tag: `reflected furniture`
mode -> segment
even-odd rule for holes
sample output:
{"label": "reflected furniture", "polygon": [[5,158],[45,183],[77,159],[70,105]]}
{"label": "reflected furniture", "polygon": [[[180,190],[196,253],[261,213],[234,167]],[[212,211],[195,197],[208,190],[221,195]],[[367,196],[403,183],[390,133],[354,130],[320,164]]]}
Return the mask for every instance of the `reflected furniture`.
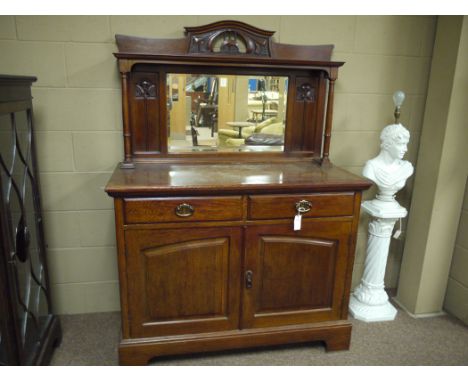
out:
{"label": "reflected furniture", "polygon": [[284,124],[280,122],[277,122],[276,118],[270,118],[266,120],[257,124],[253,124],[242,129],[241,134],[233,130],[224,128],[218,131],[218,139],[220,147],[227,145],[228,146],[240,146],[245,144],[245,140],[251,136],[251,135],[263,133],[264,134],[273,134],[277,135],[284,136]]}
{"label": "reflected furniture", "polygon": [[[119,364],[146,364],[154,357],[178,354],[316,341],[323,341],[329,351],[349,349],[352,324],[347,320],[350,289],[362,191],[370,187],[371,183],[332,164],[329,158],[333,109],[334,85],[341,62],[330,61],[333,46],[298,46],[276,43],[272,33],[238,21],[222,21],[202,26],[185,28],[186,37],[178,39],[150,39],[117,35],[117,58],[122,80],[122,107],[124,138],[124,160],[116,168],[106,187],[106,192],[114,198],[122,321],[122,337],[119,347]],[[285,111],[284,144],[278,151],[213,151],[173,152],[169,151],[166,101],[167,77],[172,73],[287,77],[287,107]],[[144,85],[155,90],[144,93],[137,90]]]}
{"label": "reflected furniture", "polygon": [[201,102],[198,105],[196,124],[197,126],[201,126],[203,120],[203,125],[211,127],[211,135],[212,137],[216,128],[216,124],[218,109],[217,105],[218,99],[218,79],[214,78],[206,104]]}
{"label": "reflected furniture", "polygon": [[52,312],[40,200],[38,173],[36,161],[33,122],[31,87],[36,77],[10,76],[0,75],[0,232],[1,236],[0,259],[0,365],[43,365],[49,363],[54,347],[60,343],[61,333],[59,320]]}
{"label": "reflected furniture", "polygon": [[[267,118],[274,117],[278,115],[278,111],[276,110],[267,109],[265,110],[252,110],[252,112],[253,118],[255,122],[263,121],[263,118]],[[260,120],[259,118],[260,116]]]}
{"label": "reflected furniture", "polygon": [[[250,146],[251,142],[255,142],[259,137],[268,135],[269,136],[275,136],[275,142],[281,142],[281,144],[276,143],[273,145],[264,144],[267,150],[272,150],[271,146],[284,146],[284,129],[285,127],[283,123],[277,122],[261,128],[256,127],[253,129],[244,129],[243,133],[241,138],[227,138],[224,143],[228,146],[240,146],[252,149]],[[220,143],[222,143],[223,135],[227,135],[229,133],[226,131],[220,132]]]}
{"label": "reflected furniture", "polygon": [[[205,150],[224,152],[231,150],[224,143],[226,139],[222,133],[220,137],[215,133],[225,132],[229,128],[229,121],[238,121],[242,124],[249,122],[257,124],[267,119],[267,115],[274,115],[279,120],[284,121],[287,107],[287,95],[285,91],[288,79],[286,76],[261,76],[249,74],[172,73],[168,72],[165,77],[168,88],[166,94],[169,112],[167,129],[169,142],[168,152],[190,152],[194,149],[203,151],[199,145],[189,144],[187,134],[193,118],[194,126],[202,137],[202,131],[209,129],[211,142],[205,142]],[[266,91],[255,93],[249,91],[249,87],[252,82],[262,83]],[[259,102],[262,107],[261,112],[254,114],[251,107]],[[212,89],[213,96],[209,95],[207,90],[199,91],[208,88]],[[244,136],[243,132],[236,137]],[[275,110],[267,109],[267,105]],[[257,100],[258,96],[263,100]],[[217,131],[220,124],[221,129]]]}
{"label": "reflected furniture", "polygon": [[242,138],[242,129],[245,127],[249,127],[254,126],[254,123],[248,122],[227,122],[226,124],[231,127],[236,128],[238,131],[238,138]]}

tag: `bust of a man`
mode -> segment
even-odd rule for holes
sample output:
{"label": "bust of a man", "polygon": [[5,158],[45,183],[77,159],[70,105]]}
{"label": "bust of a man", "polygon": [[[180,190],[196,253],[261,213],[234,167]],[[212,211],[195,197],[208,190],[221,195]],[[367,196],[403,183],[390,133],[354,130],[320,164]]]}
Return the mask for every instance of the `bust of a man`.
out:
{"label": "bust of a man", "polygon": [[363,170],[363,176],[373,181],[379,189],[379,191],[376,197],[379,201],[396,203],[395,198],[395,194],[404,187],[406,180],[412,175],[414,170],[411,163],[403,159],[406,152],[410,136],[409,131],[400,124],[392,124],[383,129],[380,137],[381,143],[381,151],[376,157],[368,161]]}

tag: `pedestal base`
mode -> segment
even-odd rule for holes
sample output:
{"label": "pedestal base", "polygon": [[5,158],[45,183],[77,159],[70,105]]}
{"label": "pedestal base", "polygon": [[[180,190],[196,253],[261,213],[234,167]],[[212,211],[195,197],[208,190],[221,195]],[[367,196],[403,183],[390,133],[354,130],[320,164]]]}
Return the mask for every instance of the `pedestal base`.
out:
{"label": "pedestal base", "polygon": [[380,305],[371,305],[363,304],[352,295],[350,299],[349,307],[349,311],[352,316],[357,319],[366,322],[390,321],[395,319],[397,313],[397,309],[388,301],[384,304]]}
{"label": "pedestal base", "polygon": [[400,206],[398,202],[384,202],[376,199],[369,201],[364,201],[361,205],[362,210],[368,213],[375,218],[385,218],[389,219],[398,218],[404,218],[407,214],[407,210],[403,207]]}

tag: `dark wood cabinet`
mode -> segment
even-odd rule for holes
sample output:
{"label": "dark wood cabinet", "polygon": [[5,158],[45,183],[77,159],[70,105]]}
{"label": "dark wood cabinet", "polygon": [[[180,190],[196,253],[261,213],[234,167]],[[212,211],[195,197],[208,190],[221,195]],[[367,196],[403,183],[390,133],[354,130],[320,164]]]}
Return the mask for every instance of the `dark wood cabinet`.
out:
{"label": "dark wood cabinet", "polygon": [[0,76],[0,232],[1,236],[0,257],[0,365],[39,365],[48,364],[54,347],[61,341],[61,331],[58,318],[52,314],[42,219],[38,178],[36,165],[32,108],[31,85],[37,79],[33,77],[11,76]]}
{"label": "dark wood cabinet", "polygon": [[[105,190],[114,197],[122,314],[122,338],[119,348],[120,364],[146,364],[155,356],[323,340],[328,350],[349,349],[351,324],[346,320],[362,191],[370,187],[369,182],[333,165],[329,159],[333,105],[333,87],[341,62],[330,61],[332,46],[295,46],[275,43],[270,36],[274,34],[234,20],[186,29],[186,38],[171,40],[116,36],[119,50],[116,54],[122,78],[125,159],[116,169]],[[274,84],[276,93],[269,93],[270,101],[260,86],[260,105],[276,104],[267,114],[280,115],[272,132],[284,129],[282,146],[257,148],[243,140],[250,123],[243,120],[244,130],[230,132],[240,146],[223,148],[203,143],[202,127],[189,121],[194,109],[193,95],[181,96],[194,83],[212,82],[211,89],[219,88],[219,105],[209,104],[218,126],[207,126],[212,137],[222,133],[224,114],[247,116],[247,104],[234,107],[229,103],[239,93],[230,93],[230,81],[237,75],[243,75],[232,88],[247,88],[247,75]],[[178,128],[177,121],[185,112],[187,116],[178,137],[171,135]],[[251,132],[263,126],[257,120],[262,111],[256,110]],[[185,108],[174,103],[181,101],[188,102]],[[182,77],[173,77],[173,73],[188,74]],[[300,227],[294,225],[295,218],[301,221]],[[172,147],[178,138],[179,147]]]}
{"label": "dark wood cabinet", "polygon": [[[351,325],[347,320],[349,295],[362,189],[369,187],[367,183],[334,167],[327,170],[328,181],[334,180],[333,192],[310,192],[315,187],[308,182],[322,171],[313,162],[299,166],[309,175],[304,183],[291,186],[309,192],[274,194],[275,182],[267,183],[260,193],[250,194],[247,190],[239,195],[223,195],[222,178],[213,184],[215,191],[192,187],[205,196],[182,195],[173,196],[173,190],[159,186],[159,196],[154,198],[155,190],[145,189],[153,184],[144,171],[166,172],[176,171],[182,166],[137,164],[134,170],[117,169],[106,189],[115,199],[122,310],[123,338],[120,345],[120,363],[125,364],[146,364],[154,356],[318,340],[324,341],[329,351],[349,348]],[[296,203],[306,200],[312,202],[311,210],[303,214],[301,230],[294,230],[293,220],[296,214]],[[237,174],[246,180],[252,170],[262,172],[269,166],[264,164],[251,164],[246,167],[238,165]],[[275,171],[293,176],[296,165],[277,163]],[[178,216],[178,206],[189,205],[193,208],[191,216]],[[130,177],[133,189],[118,189]],[[324,179],[316,186],[323,188],[327,183]],[[341,175],[343,182],[339,187],[336,182]],[[226,164],[226,172],[232,166]]]}

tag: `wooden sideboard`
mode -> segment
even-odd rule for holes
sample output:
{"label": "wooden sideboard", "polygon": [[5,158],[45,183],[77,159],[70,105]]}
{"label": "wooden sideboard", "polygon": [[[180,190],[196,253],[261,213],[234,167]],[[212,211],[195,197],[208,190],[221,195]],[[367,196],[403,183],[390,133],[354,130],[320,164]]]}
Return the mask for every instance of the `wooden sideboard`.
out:
{"label": "wooden sideboard", "polygon": [[[176,40],[156,40],[117,36],[119,66],[122,76],[125,159],[116,169],[105,190],[114,198],[122,315],[122,338],[119,348],[120,364],[145,364],[156,356],[311,341],[324,341],[328,350],[349,349],[351,325],[347,320],[350,289],[362,191],[370,187],[369,182],[333,165],[329,160],[333,101],[333,86],[340,64],[330,61],[331,47],[298,47],[274,43],[270,33],[236,21],[227,21],[186,29],[187,38]],[[238,152],[216,148],[192,147],[192,152],[170,152],[168,120],[168,72],[224,74],[228,75],[269,73],[286,77],[287,105],[284,112],[285,131],[282,152],[250,150],[245,146]]]}

